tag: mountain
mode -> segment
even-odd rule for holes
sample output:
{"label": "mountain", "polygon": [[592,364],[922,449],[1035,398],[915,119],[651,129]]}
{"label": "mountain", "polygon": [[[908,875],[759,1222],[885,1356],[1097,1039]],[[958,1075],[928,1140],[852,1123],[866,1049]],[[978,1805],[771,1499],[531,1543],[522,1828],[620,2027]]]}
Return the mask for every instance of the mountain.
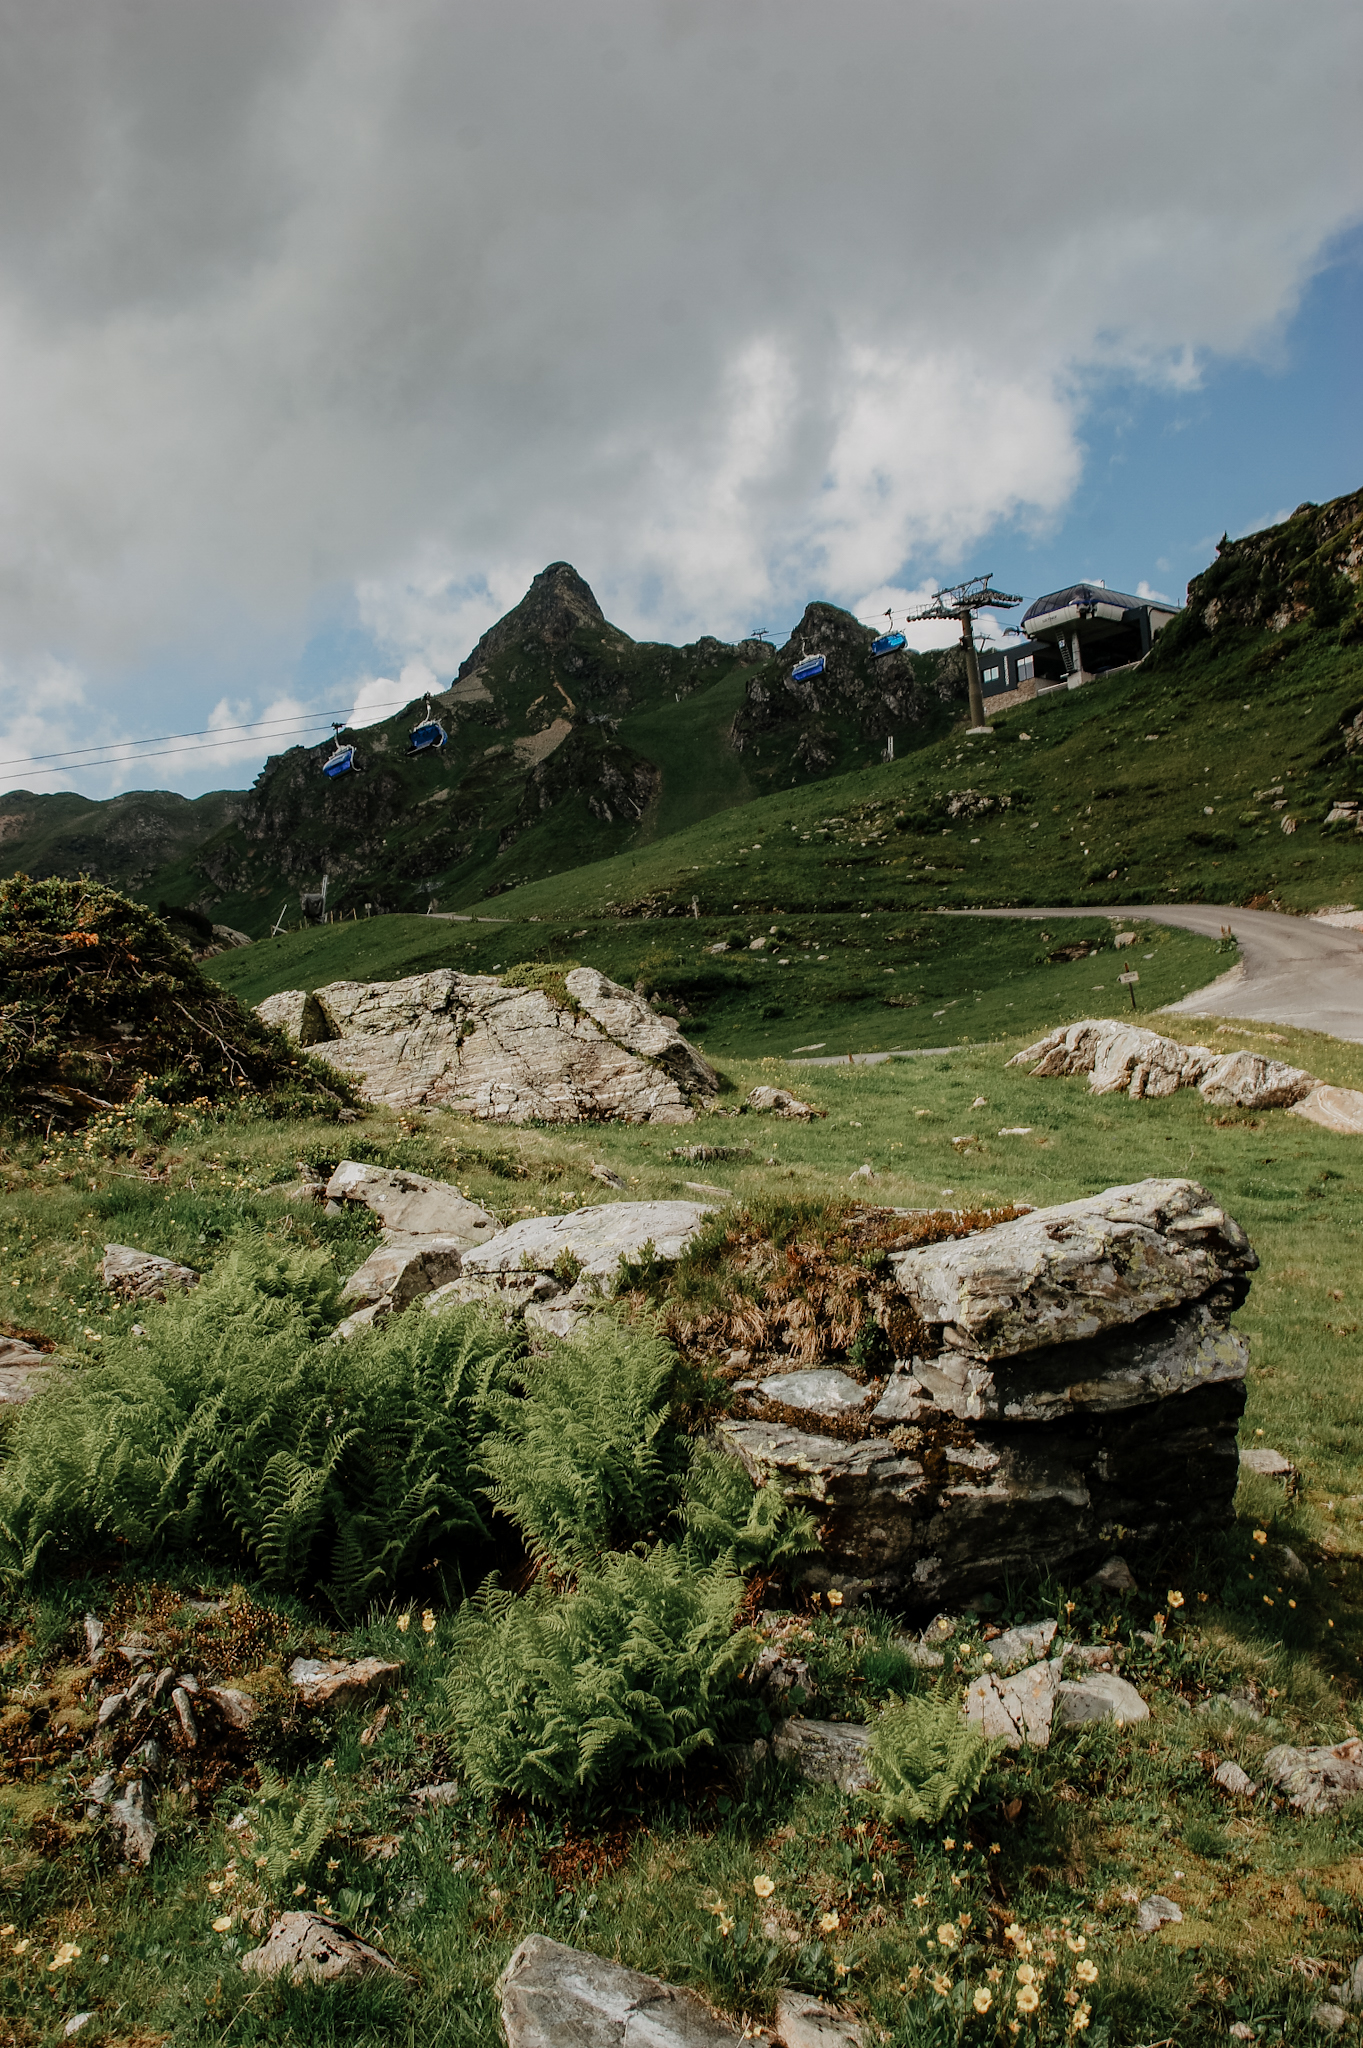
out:
{"label": "mountain", "polygon": [[26,872],[37,878],[89,874],[139,899],[158,882],[162,892],[189,877],[192,860],[208,840],[230,827],[247,799],[245,792],[217,791],[192,800],[168,791],[134,791],[100,802],[70,793],[37,794],[18,789],[0,796],[0,873]]}

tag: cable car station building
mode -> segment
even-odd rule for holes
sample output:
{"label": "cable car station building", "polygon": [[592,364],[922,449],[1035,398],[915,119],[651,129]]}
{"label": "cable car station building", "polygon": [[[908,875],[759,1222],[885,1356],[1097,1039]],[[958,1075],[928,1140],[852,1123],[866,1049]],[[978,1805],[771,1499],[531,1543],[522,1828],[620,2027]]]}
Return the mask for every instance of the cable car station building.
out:
{"label": "cable car station building", "polygon": [[1088,582],[1046,594],[1029,606],[1022,623],[1030,637],[1000,649],[981,649],[979,659],[986,715],[1004,711],[1011,705],[1062,689],[1074,689],[1100,675],[1137,664],[1150,649],[1154,638],[1182,607],[1109,589],[1103,582]]}

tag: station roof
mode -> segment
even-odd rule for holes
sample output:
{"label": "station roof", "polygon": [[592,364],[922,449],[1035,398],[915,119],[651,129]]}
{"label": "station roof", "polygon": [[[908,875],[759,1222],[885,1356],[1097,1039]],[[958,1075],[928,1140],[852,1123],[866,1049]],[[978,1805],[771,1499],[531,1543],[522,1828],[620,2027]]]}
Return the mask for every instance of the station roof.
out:
{"label": "station roof", "polygon": [[1180,606],[1157,598],[1134,595],[1096,584],[1082,583],[1039,597],[1024,614],[1022,623],[1074,607],[1090,605],[1104,605],[1127,610],[1150,606],[1158,610],[1179,611]]}

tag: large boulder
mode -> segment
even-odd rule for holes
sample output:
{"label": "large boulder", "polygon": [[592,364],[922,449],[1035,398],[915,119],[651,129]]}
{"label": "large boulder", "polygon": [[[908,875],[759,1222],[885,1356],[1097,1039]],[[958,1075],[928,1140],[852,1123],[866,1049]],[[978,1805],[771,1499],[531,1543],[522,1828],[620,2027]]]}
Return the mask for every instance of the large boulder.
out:
{"label": "large boulder", "polygon": [[497,1233],[497,1220],[463,1195],[457,1187],[413,1172],[387,1169],[346,1159],[338,1164],[324,1188],[325,1199],[345,1205],[367,1207],[382,1224],[387,1242],[420,1237],[445,1239],[463,1251],[485,1242]]}
{"label": "large boulder", "polygon": [[499,1984],[502,2018],[508,2048],[737,2048],[739,2032],[716,2017],[693,1993],[534,1933],[524,1939],[509,1960]]}
{"label": "large boulder", "polygon": [[893,1255],[893,1269],[920,1333],[917,1349],[878,1381],[848,1362],[845,1373],[751,1375],[739,1383],[740,1405],[718,1425],[718,1440],[761,1482],[770,1481],[815,1513],[822,1549],[807,1574],[812,1585],[874,1595],[907,1608],[947,1608],[992,1585],[1042,1571],[1086,1573],[1108,1555],[1116,1527],[1131,1544],[1218,1529],[1229,1516],[1239,1474],[1237,1430],[1245,1399],[1246,1345],[1229,1324],[1257,1261],[1242,1231],[1195,1182],[1153,1180],[1028,1215],[958,1239]]}
{"label": "large boulder", "polygon": [[1123,1092],[1133,1099],[1167,1095],[1183,1087],[1196,1087],[1212,1104],[1260,1109],[1292,1106],[1307,1097],[1319,1085],[1311,1074],[1243,1049],[1219,1054],[1202,1046],[1191,1046],[1122,1020],[1088,1019],[1058,1028],[1014,1056],[1008,1065],[1030,1065],[1034,1078],[1089,1073],[1093,1093]]}
{"label": "large boulder", "polygon": [[566,1004],[544,989],[509,986],[497,978],[439,970],[390,983],[337,982],[306,996],[286,991],[261,1007],[260,1013],[313,1048],[315,1055],[352,1074],[366,1097],[396,1107],[432,1106],[505,1122],[610,1120],[661,1123],[686,1122],[717,1093],[718,1078],[700,1053],[638,996],[591,968],[577,968],[565,976]]}

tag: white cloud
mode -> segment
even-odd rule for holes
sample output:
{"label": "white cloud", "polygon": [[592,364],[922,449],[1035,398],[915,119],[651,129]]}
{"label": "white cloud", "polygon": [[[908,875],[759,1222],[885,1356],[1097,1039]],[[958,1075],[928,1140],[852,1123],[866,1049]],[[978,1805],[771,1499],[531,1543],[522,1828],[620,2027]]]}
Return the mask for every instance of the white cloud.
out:
{"label": "white cloud", "polygon": [[[1363,132],[1353,99],[1363,20],[1354,0],[1191,7],[1180,0],[1111,0],[1097,26],[1090,0],[978,0],[969,8],[905,8],[899,0],[638,0],[525,0],[495,8],[464,0],[311,0],[188,10],[168,0],[51,1],[14,17],[0,106],[0,656],[17,671],[54,659],[100,684],[176,649],[303,636],[327,593],[350,592],[389,669],[420,661],[441,681],[547,560],[572,558],[622,625],[641,636],[788,625],[811,593],[837,598],[974,567],[967,554],[1002,521],[1040,530],[1061,514],[1079,477],[1091,380],[1116,371],[1175,391],[1195,385],[1210,351],[1270,357],[1322,249],[1363,210]],[[130,690],[118,713],[142,730],[150,707]],[[359,677],[366,712],[383,676]]]}

